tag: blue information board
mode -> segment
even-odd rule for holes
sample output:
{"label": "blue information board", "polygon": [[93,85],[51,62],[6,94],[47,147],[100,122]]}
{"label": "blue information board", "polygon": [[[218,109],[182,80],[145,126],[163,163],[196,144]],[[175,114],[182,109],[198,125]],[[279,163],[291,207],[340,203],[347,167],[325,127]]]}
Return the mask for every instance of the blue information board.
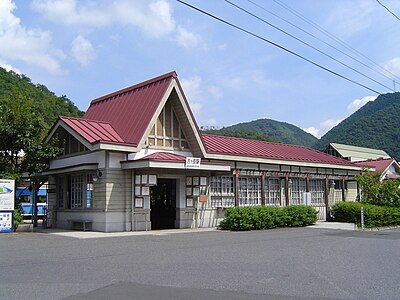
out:
{"label": "blue information board", "polygon": [[0,232],[13,232],[13,226],[12,228],[13,223],[12,218],[13,216],[13,212],[11,211],[0,211]]}

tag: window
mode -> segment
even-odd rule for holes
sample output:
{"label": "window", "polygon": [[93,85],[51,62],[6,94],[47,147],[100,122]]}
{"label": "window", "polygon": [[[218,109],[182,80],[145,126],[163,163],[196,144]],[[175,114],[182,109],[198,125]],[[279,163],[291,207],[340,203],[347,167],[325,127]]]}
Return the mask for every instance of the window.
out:
{"label": "window", "polygon": [[57,179],[57,198],[58,208],[64,208],[64,204],[65,196],[64,197],[65,190],[64,186],[65,182],[64,183],[64,178],[63,176],[59,176]]}
{"label": "window", "polygon": [[304,179],[291,179],[291,183],[292,187],[291,192],[291,204],[294,205],[302,205],[303,203],[303,193],[306,192],[306,180]]}
{"label": "window", "polygon": [[250,177],[246,178],[239,178],[239,205],[242,206],[260,205],[261,203],[261,179],[257,177],[256,178]]}
{"label": "window", "polygon": [[277,178],[267,178],[264,183],[265,183],[264,189],[265,195],[265,204],[268,205],[274,205],[279,206],[280,204],[280,180]]}
{"label": "window", "polygon": [[84,176],[82,175],[70,175],[69,178],[69,201],[70,207],[68,208],[83,208],[83,198]]}
{"label": "window", "polygon": [[58,208],[63,209],[76,209],[93,208],[93,193],[94,191],[93,178],[92,174],[70,174],[72,175],[59,176],[57,177],[56,186],[57,204]]}
{"label": "window", "polygon": [[230,207],[234,206],[235,202],[234,197],[234,181],[233,177],[227,176],[214,176],[210,178],[210,187],[211,203],[211,207]]}
{"label": "window", "polygon": [[314,180],[310,180],[311,204],[324,204],[325,202],[325,182],[324,180],[320,180],[312,179]]}
{"label": "window", "polygon": [[93,191],[93,178],[92,174],[88,174],[86,177],[86,208],[90,208],[92,207]]}

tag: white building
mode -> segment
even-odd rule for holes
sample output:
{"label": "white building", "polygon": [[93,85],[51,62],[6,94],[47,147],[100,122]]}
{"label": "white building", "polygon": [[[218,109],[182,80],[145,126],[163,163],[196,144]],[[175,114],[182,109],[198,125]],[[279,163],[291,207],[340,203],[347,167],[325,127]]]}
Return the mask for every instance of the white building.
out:
{"label": "white building", "polygon": [[64,148],[64,154],[50,163],[49,169],[44,174],[49,176],[49,206],[48,225],[59,228],[70,228],[80,222],[93,230],[106,232],[174,228],[213,227],[223,218],[225,208],[234,206],[265,205],[283,206],[291,204],[303,204],[306,198],[320,212],[319,219],[325,219],[330,206],[337,201],[354,201],[357,191],[354,176],[360,173],[361,167],[350,162],[306,147],[202,134],[197,125],[175,71],[93,100],[83,118],[59,117],[46,139],[58,138]]}

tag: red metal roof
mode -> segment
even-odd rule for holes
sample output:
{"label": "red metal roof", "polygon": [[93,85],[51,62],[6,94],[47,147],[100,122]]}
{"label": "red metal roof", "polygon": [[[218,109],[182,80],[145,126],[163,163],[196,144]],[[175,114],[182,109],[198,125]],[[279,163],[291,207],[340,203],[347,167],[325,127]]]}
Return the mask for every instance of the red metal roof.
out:
{"label": "red metal roof", "polygon": [[172,72],[124,89],[93,100],[82,119],[94,120],[111,123],[111,125],[124,141],[128,144],[138,145],[145,132],[147,127],[154,115],[172,80],[177,77],[176,72]]}
{"label": "red metal roof", "polygon": [[152,154],[151,154],[140,159],[138,160],[145,160],[160,161],[179,162],[185,162],[187,157],[176,154],[165,152],[157,152]]}
{"label": "red metal roof", "polygon": [[395,161],[394,158],[387,158],[389,159],[384,159],[365,161],[355,162],[356,165],[362,166],[371,167],[375,168],[376,171],[381,172],[385,171],[391,164]]}
{"label": "red metal roof", "polygon": [[302,146],[283,144],[254,140],[239,138],[221,136],[202,134],[202,138],[207,152],[211,154],[216,154],[231,155],[253,157],[257,157],[269,159],[283,160],[307,162],[345,165],[354,166],[354,164],[346,160],[306,147]]}
{"label": "red metal roof", "polygon": [[60,116],[59,118],[84,138],[90,143],[100,142],[111,143],[126,144],[124,141],[109,123],[77,118]]}

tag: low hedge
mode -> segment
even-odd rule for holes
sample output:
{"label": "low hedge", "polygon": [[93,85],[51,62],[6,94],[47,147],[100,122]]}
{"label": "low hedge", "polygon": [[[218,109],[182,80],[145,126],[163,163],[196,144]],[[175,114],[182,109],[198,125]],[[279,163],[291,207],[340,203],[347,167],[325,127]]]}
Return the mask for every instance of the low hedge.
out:
{"label": "low hedge", "polygon": [[400,225],[400,208],[395,207],[379,206],[374,205],[365,203],[355,202],[341,202],[334,205],[331,210],[333,221],[355,223],[360,227],[361,225],[361,207],[364,207],[364,227],[369,228],[391,226],[395,226]]}
{"label": "low hedge", "polygon": [[298,206],[288,206],[283,208],[267,206],[260,206],[242,207],[228,208],[225,212],[225,219],[220,223],[219,228],[224,230],[241,231],[254,230],[269,229],[279,227],[295,227],[311,225],[316,223],[317,219],[317,213],[314,208],[307,206],[300,205]]}

